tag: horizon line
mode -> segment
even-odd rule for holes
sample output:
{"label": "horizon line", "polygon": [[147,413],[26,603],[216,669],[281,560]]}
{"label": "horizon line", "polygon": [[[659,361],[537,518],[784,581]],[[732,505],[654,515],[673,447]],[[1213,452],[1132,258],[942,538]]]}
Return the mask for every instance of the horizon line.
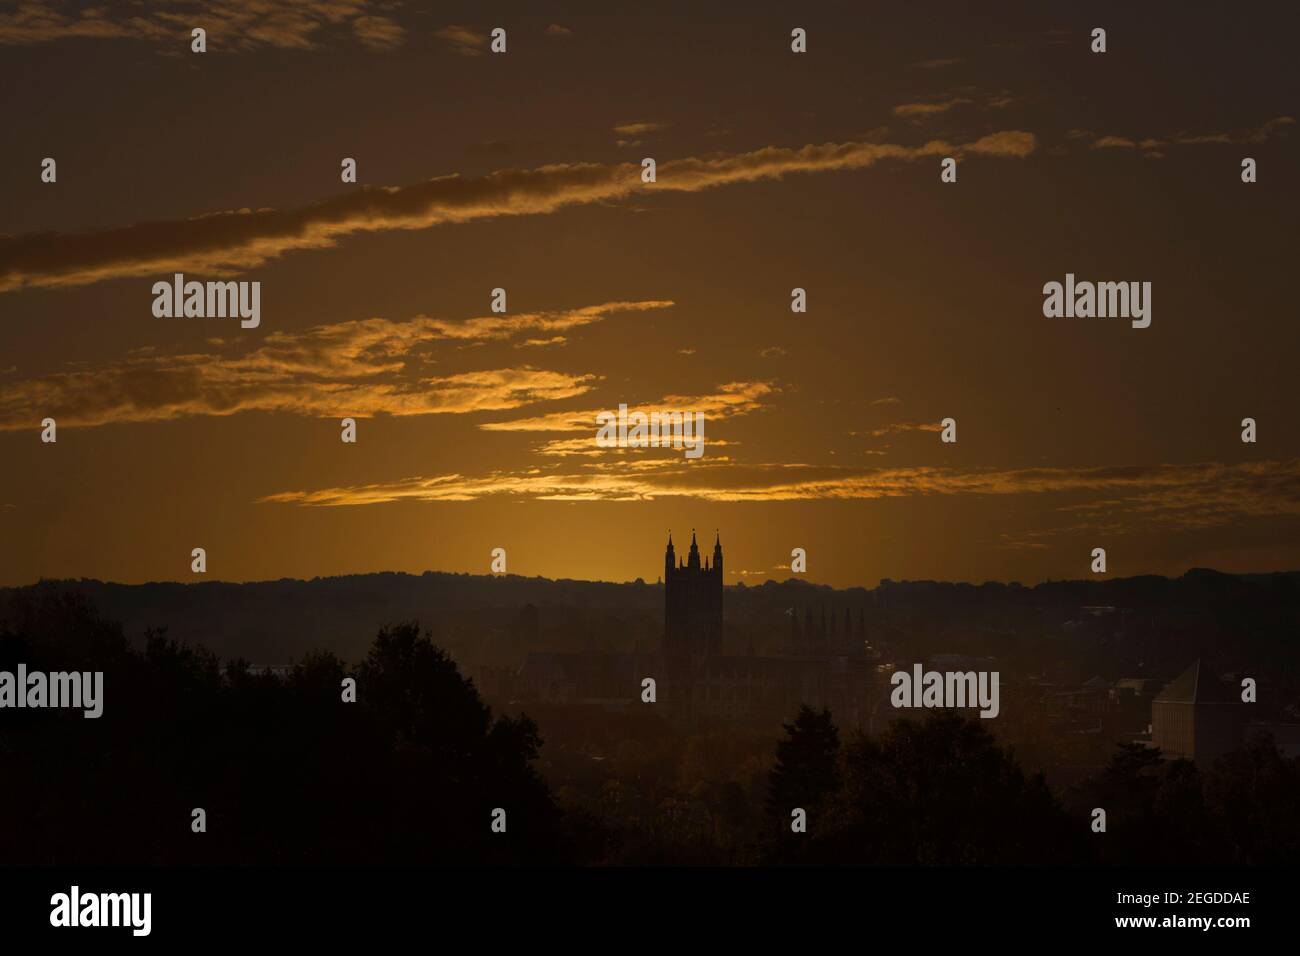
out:
{"label": "horizon line", "polygon": [[[91,577],[41,577],[35,581],[21,584],[0,584],[0,591],[20,590],[54,584],[95,584],[122,587],[144,587],[154,585],[200,586],[218,584],[244,586],[290,582],[304,584],[348,578],[386,576],[420,577],[439,576],[528,581],[564,582],[618,586],[664,587],[662,579],[651,582],[640,577],[622,581],[508,573],[483,573],[427,569],[420,572],[390,570],[338,573],[307,578],[290,576],[240,580],[217,579],[188,581],[157,579],[135,582],[108,580]],[[1031,590],[1045,585],[1066,584],[1107,584],[1154,578],[1168,581],[1179,581],[1193,574],[1210,574],[1232,578],[1245,578],[1300,575],[1300,570],[1288,569],[1254,572],[1229,572],[1207,567],[1190,567],[1178,576],[1150,573],[1098,578],[1047,578],[1031,585],[1017,580],[1006,581],[989,579],[980,582],[931,578],[881,578],[874,587],[861,584],[841,586],[794,577],[779,580],[771,578],[755,583],[740,581],[723,585],[724,588],[761,588],[769,585],[780,586],[793,585],[828,589],[834,591],[875,591],[886,585],[917,584],[937,584],[973,587],[993,585]]]}

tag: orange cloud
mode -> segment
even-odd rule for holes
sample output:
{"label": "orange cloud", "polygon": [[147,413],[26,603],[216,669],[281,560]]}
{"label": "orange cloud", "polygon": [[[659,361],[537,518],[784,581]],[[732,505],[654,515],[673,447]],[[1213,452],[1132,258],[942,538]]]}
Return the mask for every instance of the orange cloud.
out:
{"label": "orange cloud", "polygon": [[449,45],[454,52],[468,56],[478,56],[483,54],[487,41],[487,36],[468,27],[457,25],[449,25],[434,32],[435,36]]}
{"label": "orange cloud", "polygon": [[861,500],[934,495],[990,496],[1063,494],[1104,496],[1090,502],[1063,506],[1059,511],[1090,510],[1110,519],[1106,526],[1131,529],[1149,525],[1185,529],[1228,524],[1246,517],[1300,516],[1300,459],[1230,464],[1216,462],[1097,468],[964,469],[933,467],[857,470],[790,464],[742,465],[726,460],[712,461],[707,457],[694,462],[663,458],[646,467],[595,465],[579,471],[499,471],[474,477],[456,474],[306,491],[281,492],[258,500],[263,503],[285,503],[312,506],[346,506],[404,501],[463,501],[498,496],[564,501],[639,501],[665,497],[689,497],[707,501],[746,502],[851,499]]}
{"label": "orange cloud", "polygon": [[[668,466],[670,462],[661,458],[652,458],[644,456],[659,453],[678,457],[679,451],[668,449],[613,447],[597,446],[590,435],[578,438],[556,439],[545,442],[536,449],[539,454],[558,457],[581,456],[592,458],[611,457],[619,459],[618,468],[656,468]],[[722,459],[712,453],[712,449],[738,444],[731,441],[709,437],[706,444],[710,451],[710,463],[716,463]],[[592,467],[607,467],[603,463]]]}
{"label": "orange cloud", "polygon": [[1093,149],[1104,148],[1136,148],[1137,144],[1134,140],[1123,137],[1115,136],[1103,136],[1094,141],[1092,145]]}
{"label": "orange cloud", "polygon": [[231,211],[180,221],[145,223],[86,234],[42,234],[0,238],[0,292],[29,288],[72,286],[116,278],[166,275],[177,271],[217,276],[251,269],[290,251],[330,247],[353,233],[412,230],[491,217],[549,213],[568,205],[609,201],[661,191],[694,192],[726,185],[780,179],[788,174],[861,169],[883,160],[911,161],[922,157],[971,155],[1020,159],[1033,153],[1037,140],[1028,132],[1002,131],[963,145],[935,140],[918,147],[857,142],[810,145],[797,149],[768,147],[747,153],[663,161],[658,167],[656,184],[642,184],[640,164],[572,164],[496,172],[474,180],[448,176],[404,187],[360,188],[306,207]]}
{"label": "orange cloud", "polygon": [[421,316],[402,322],[374,318],[323,325],[300,332],[277,332],[267,336],[259,347],[240,356],[218,352],[160,356],[151,349],[138,350],[125,359],[10,383],[0,388],[0,431],[26,428],[50,415],[62,425],[81,426],[164,420],[196,415],[223,416],[253,410],[320,416],[424,415],[508,410],[539,402],[573,398],[589,392],[598,379],[595,374],[567,374],[524,366],[473,371],[451,376],[415,379],[407,373],[408,364],[441,342],[499,340],[533,330],[570,329],[604,320],[613,314],[667,308],[671,301],[614,302],[570,310],[475,318],[459,322]]}
{"label": "orange cloud", "polygon": [[614,126],[613,131],[622,135],[629,136],[637,136],[667,128],[669,124],[656,122],[633,122]]}
{"label": "orange cloud", "polygon": [[[893,423],[871,430],[868,435],[876,438],[913,431],[938,432],[942,430],[942,425],[937,422],[924,422],[920,423]],[[892,402],[887,399],[871,403],[878,405]],[[851,434],[860,434],[856,432]]]}
{"label": "orange cloud", "polygon": [[406,30],[389,17],[377,16],[363,16],[352,21],[353,32],[362,43],[370,49],[379,51],[392,49],[402,44]]}
{"label": "orange cloud", "polygon": [[947,112],[957,105],[968,104],[971,100],[964,98],[954,98],[946,100],[933,102],[918,102],[898,105],[893,108],[893,113],[898,116],[915,118],[935,115]]}
{"label": "orange cloud", "polygon": [[[704,412],[707,421],[733,417],[755,411],[762,407],[764,398],[776,391],[776,386],[767,382],[737,382],[724,384],[715,394],[689,396],[669,395],[652,404],[629,404],[629,413],[639,411],[649,415],[654,412]],[[597,414],[613,409],[603,408],[577,411],[552,413],[547,415],[509,421],[484,423],[479,428],[491,431],[559,432],[591,431],[594,437]]]}
{"label": "orange cloud", "polygon": [[13,12],[0,14],[0,45],[31,45],[69,39],[134,39],[148,41],[177,54],[189,51],[191,29],[201,26],[207,33],[210,50],[245,51],[266,47],[304,50],[318,48],[322,32],[341,25],[350,25],[355,36],[370,49],[387,49],[400,44],[406,31],[389,17],[368,14],[369,0],[193,0],[177,10],[158,9],[145,4],[87,6],[53,0],[43,3],[19,3]]}
{"label": "orange cloud", "polygon": [[[1155,150],[1171,145],[1242,144],[1259,144],[1284,135],[1295,120],[1290,116],[1281,116],[1269,120],[1259,126],[1234,133],[1213,133],[1192,135],[1180,133],[1160,138],[1147,137],[1139,141],[1129,137],[1109,135],[1096,138],[1091,145],[1093,149],[1110,148],[1141,149],[1145,151]],[[1086,131],[1072,130],[1069,135],[1075,138],[1086,135]]]}

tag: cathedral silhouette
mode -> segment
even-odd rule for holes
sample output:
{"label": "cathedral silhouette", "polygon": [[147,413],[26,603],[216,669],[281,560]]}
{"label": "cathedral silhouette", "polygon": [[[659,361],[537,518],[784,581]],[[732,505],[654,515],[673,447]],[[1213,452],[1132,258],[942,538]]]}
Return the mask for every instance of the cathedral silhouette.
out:
{"label": "cathedral silhouette", "polygon": [[868,721],[869,699],[878,684],[866,643],[865,625],[861,607],[856,630],[846,608],[839,627],[833,610],[828,624],[824,607],[819,628],[814,623],[810,609],[805,608],[805,623],[801,629],[796,608],[790,608],[790,636],[778,657],[755,656],[751,639],[744,654],[724,651],[724,562],[720,533],[716,531],[712,558],[702,556],[694,530],[686,558],[677,556],[670,531],[664,559],[664,633],[660,665],[666,680],[661,681],[661,698],[675,718],[694,724],[711,719],[747,719],[762,711],[781,715],[801,701],[833,706],[846,726]]}
{"label": "cathedral silhouette", "polygon": [[670,531],[665,556],[664,584],[665,594],[665,627],[663,649],[665,657],[670,659],[684,659],[701,656],[721,657],[723,622],[723,556],[720,534],[716,534],[711,565],[707,557],[703,563],[693,530],[688,556],[684,562],[676,558]]}
{"label": "cathedral silhouette", "polygon": [[513,680],[499,689],[500,695],[522,700],[580,702],[616,709],[639,706],[643,678],[656,678],[658,707],[671,719],[693,727],[714,722],[767,720],[776,723],[789,718],[801,703],[830,708],[842,727],[870,727],[882,702],[887,705],[888,683],[877,670],[887,646],[878,635],[869,642],[864,602],[849,608],[843,600],[833,601],[829,615],[824,603],[817,618],[806,602],[821,597],[818,588],[799,588],[803,606],[784,609],[789,635],[766,656],[755,653],[753,634],[743,623],[733,622],[729,635],[724,628],[725,569],[720,533],[716,533],[712,556],[703,555],[694,532],[685,558],[678,556],[670,531],[663,561],[664,619],[662,644],[657,652],[611,653],[590,649],[584,652],[530,651]]}

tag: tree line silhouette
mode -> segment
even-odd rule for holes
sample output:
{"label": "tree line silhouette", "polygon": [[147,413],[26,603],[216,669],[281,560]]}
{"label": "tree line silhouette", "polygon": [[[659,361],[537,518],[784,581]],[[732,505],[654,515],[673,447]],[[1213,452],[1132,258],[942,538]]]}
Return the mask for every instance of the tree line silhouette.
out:
{"label": "tree line silhouette", "polygon": [[[1120,745],[1106,770],[1057,798],[1039,773],[1027,777],[1013,758],[976,719],[948,711],[932,711],[920,720],[899,719],[878,737],[858,735],[842,746],[830,713],[803,706],[778,747],[767,808],[769,829],[763,858],[777,863],[972,864],[1276,865],[1300,863],[1300,819],[1293,811],[1300,794],[1300,760],[1284,758],[1270,738],[1261,735],[1203,771],[1187,760],[1163,761],[1160,751],[1137,743]],[[804,807],[817,822],[805,836],[790,832],[790,807]],[[1106,810],[1106,832],[1092,830],[1092,810]]]}
{"label": "tree line silhouette", "polygon": [[[381,629],[363,660],[351,666],[330,653],[311,653],[280,678],[151,631],[137,648],[81,596],[39,589],[12,593],[0,609],[0,670],[103,671],[104,716],[87,721],[80,710],[5,709],[0,720],[0,863],[7,864],[765,864],[1285,864],[1300,861],[1300,765],[1263,738],[1203,769],[1139,746],[1120,747],[1105,772],[1058,797],[1038,774],[1029,776],[978,720],[943,711],[895,722],[880,736],[840,735],[829,712],[802,707],[775,746],[764,805],[756,805],[739,786],[681,782],[693,795],[637,816],[610,811],[560,804],[535,768],[543,744],[537,725],[526,716],[494,715],[452,660],[411,622]],[[1107,833],[1091,832],[1093,807],[1107,809]],[[807,833],[791,833],[792,809],[807,811]],[[347,676],[357,680],[356,703],[343,703],[342,684]],[[193,808],[206,811],[206,833],[191,830]],[[506,832],[491,831],[492,812],[505,810]]]}
{"label": "tree line silhouette", "polygon": [[[103,670],[104,714],[86,721],[80,711],[8,710],[0,716],[0,817],[18,825],[0,828],[0,862],[29,864],[240,863],[270,864],[375,863],[503,864],[564,861],[560,812],[531,765],[540,745],[537,729],[526,717],[493,716],[451,660],[410,623],[381,630],[364,660],[352,669],[331,654],[310,655],[284,679],[252,672],[245,660],[222,664],[208,651],[183,646],[161,633],[151,633],[140,650],[133,648],[117,626],[72,595],[20,596],[9,603],[0,630],[0,670],[25,662],[30,670]],[[342,703],[342,681],[348,675],[357,679],[357,703]],[[206,833],[191,830],[191,809],[206,810]],[[493,809],[506,810],[506,833],[490,831]]]}

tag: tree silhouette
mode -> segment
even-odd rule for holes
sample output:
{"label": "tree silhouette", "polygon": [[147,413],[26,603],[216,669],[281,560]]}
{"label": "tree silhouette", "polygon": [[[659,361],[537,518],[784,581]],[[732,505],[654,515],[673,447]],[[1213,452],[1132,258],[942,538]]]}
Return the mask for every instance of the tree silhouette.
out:
{"label": "tree silhouette", "polygon": [[802,703],[792,724],[782,724],[787,737],[777,742],[775,763],[768,776],[768,792],[765,806],[767,817],[767,837],[763,857],[771,863],[785,863],[797,861],[806,849],[807,837],[792,830],[793,810],[803,809],[809,828],[820,826],[822,809],[842,784],[839,771],[840,746],[839,735],[828,710],[816,711]]}
{"label": "tree silhouette", "polygon": [[782,724],[787,737],[777,743],[775,764],[769,774],[769,791],[766,804],[767,814],[788,832],[792,809],[802,808],[811,812],[819,808],[837,789],[840,783],[838,764],[840,745],[838,730],[834,725],[829,710],[816,711],[802,703],[793,724]]}
{"label": "tree silhouette", "polygon": [[1300,816],[1295,809],[1300,796],[1300,758],[1285,758],[1270,736],[1257,734],[1241,749],[1218,759],[1205,776],[1204,788],[1207,807],[1220,825],[1224,840],[1223,862],[1266,865],[1295,864],[1300,861]]}
{"label": "tree silhouette", "polygon": [[1093,861],[1126,865],[1182,864],[1207,861],[1223,855],[1218,823],[1210,816],[1202,795],[1202,776],[1190,761],[1164,759],[1160,750],[1140,743],[1119,744],[1104,772],[1076,787],[1068,798],[1078,816],[1089,818],[1094,807],[1106,810],[1106,832],[1089,841]]}
{"label": "tree silhouette", "polygon": [[[992,863],[1291,864],[1300,861],[1300,760],[1284,757],[1266,737],[1200,768],[1140,745],[1121,745],[1105,770],[1073,791],[1066,814],[1038,776],[1028,777],[979,721],[944,712],[896,722],[879,738],[856,736],[842,747],[830,713],[802,707],[779,742],[763,799],[768,732],[683,734],[638,712],[626,718],[627,740],[601,721],[551,708],[545,720],[584,743],[568,755],[569,783],[600,785],[600,799],[562,815],[533,765],[542,747],[537,727],[527,716],[494,715],[452,660],[415,622],[382,629],[355,669],[331,653],[308,653],[283,679],[151,630],[134,643],[74,593],[39,586],[0,594],[0,670],[104,672],[103,717],[86,721],[79,710],[5,709],[0,745],[0,819],[21,824],[0,827],[0,863],[68,865],[161,863],[410,864],[558,863],[578,859],[639,864],[713,864],[751,861],[853,863]],[[790,833],[790,811],[797,806],[809,811],[807,834]],[[191,833],[190,810],[205,808],[209,832]],[[1090,832],[1090,810],[1107,809],[1107,833]],[[356,704],[341,701],[342,684],[348,676],[357,679]],[[506,833],[489,829],[494,808],[507,811]]]}
{"label": "tree silhouette", "polygon": [[[86,721],[78,710],[8,710],[0,757],[0,818],[25,824],[0,829],[0,863],[563,863],[560,815],[545,785],[532,768],[542,742],[528,717],[493,716],[448,656],[412,623],[382,630],[355,673],[332,654],[309,654],[283,679],[184,645],[156,630],[134,650],[118,628],[77,597],[35,589],[15,595],[0,610],[0,669],[102,670],[104,716]],[[191,833],[189,812],[197,806],[206,810],[208,833]],[[341,683],[347,675],[357,678],[357,703],[343,703]],[[505,834],[489,829],[494,807],[508,814]]]}
{"label": "tree silhouette", "polygon": [[932,712],[923,721],[898,720],[879,738],[858,737],[847,747],[841,765],[845,783],[829,806],[825,826],[811,829],[807,860],[842,863],[996,864],[1065,862],[1079,857],[1077,841],[1070,836],[1073,823],[1056,803],[1040,774],[1027,779],[1009,752],[1002,749],[978,721],[948,712]]}

